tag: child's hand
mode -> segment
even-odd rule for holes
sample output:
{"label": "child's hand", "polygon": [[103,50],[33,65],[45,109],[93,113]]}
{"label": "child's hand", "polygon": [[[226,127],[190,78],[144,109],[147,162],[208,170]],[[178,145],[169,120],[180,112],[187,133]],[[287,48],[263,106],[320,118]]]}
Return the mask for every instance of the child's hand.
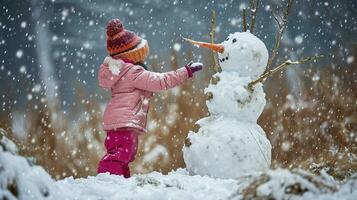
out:
{"label": "child's hand", "polygon": [[203,66],[203,64],[201,63],[193,63],[192,61],[186,65],[189,69],[190,67],[191,72],[194,73],[198,71],[202,70]]}

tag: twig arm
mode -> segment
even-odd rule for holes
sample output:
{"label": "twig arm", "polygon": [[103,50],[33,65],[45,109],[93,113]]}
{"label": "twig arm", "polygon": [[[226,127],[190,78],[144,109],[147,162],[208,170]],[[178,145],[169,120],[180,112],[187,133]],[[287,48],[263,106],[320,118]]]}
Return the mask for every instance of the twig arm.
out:
{"label": "twig arm", "polygon": [[315,55],[317,56],[313,56],[307,57],[301,60],[295,61],[287,60],[273,69],[266,72],[262,75],[256,79],[252,81],[248,84],[248,89],[252,91],[254,87],[257,83],[263,82],[267,78],[280,71],[286,68],[291,65],[295,65],[307,63],[312,61],[323,57],[323,55]]}

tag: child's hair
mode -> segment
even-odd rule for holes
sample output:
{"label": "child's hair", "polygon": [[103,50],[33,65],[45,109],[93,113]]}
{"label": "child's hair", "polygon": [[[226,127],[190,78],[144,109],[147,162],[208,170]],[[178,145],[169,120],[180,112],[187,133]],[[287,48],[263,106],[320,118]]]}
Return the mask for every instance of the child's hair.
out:
{"label": "child's hair", "polygon": [[144,69],[149,71],[149,69],[147,65],[142,62],[137,62],[136,65],[139,65],[143,67]]}

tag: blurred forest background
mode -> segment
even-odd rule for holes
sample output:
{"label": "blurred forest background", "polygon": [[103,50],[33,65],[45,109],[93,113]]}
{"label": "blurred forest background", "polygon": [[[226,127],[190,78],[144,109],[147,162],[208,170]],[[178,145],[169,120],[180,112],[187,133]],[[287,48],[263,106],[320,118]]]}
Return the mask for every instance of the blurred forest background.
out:
{"label": "blurred forest background", "polygon": [[[1,1],[0,40],[1,59],[0,68],[0,125],[19,146],[23,155],[31,157],[56,178],[71,176],[79,177],[96,174],[97,163],[104,154],[103,142],[105,134],[101,126],[103,109],[110,96],[109,92],[101,90],[97,84],[97,69],[106,55],[105,44],[105,25],[110,18],[119,17],[127,28],[148,39],[151,49],[151,55],[147,61],[152,71],[162,72],[177,69],[191,60],[199,61],[208,66],[214,66],[210,51],[195,48],[183,42],[181,36],[209,42],[211,10],[216,10],[216,42],[223,41],[228,34],[242,30],[241,10],[250,6],[248,1],[176,1],[169,2],[157,0],[151,1],[135,0],[126,2],[81,0],[75,1],[57,0]],[[273,168],[281,167],[292,168],[300,167],[312,171],[323,168],[336,177],[341,179],[357,170],[357,38],[356,1],[329,1],[298,1],[293,5],[276,64],[290,58],[294,60],[309,55],[324,54],[326,58],[310,64],[295,66],[267,80],[264,85],[267,96],[267,105],[258,122],[266,132],[273,146]],[[209,82],[214,69],[207,67],[204,71],[180,87],[156,94],[150,104],[148,127],[149,133],[141,137],[139,153],[132,167],[134,173],[145,173],[156,170],[165,173],[184,165],[181,151],[188,132],[197,120],[208,115],[203,91]],[[285,0],[268,0],[260,3],[255,34],[265,42],[269,50],[273,48],[276,27],[272,13],[279,12]]]}

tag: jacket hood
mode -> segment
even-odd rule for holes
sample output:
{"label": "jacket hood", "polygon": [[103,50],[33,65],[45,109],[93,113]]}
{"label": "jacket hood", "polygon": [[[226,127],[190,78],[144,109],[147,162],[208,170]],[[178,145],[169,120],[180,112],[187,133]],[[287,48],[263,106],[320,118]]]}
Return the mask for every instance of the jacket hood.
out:
{"label": "jacket hood", "polygon": [[[116,59],[111,57],[112,56],[108,56],[104,59],[103,64],[103,65],[107,65],[109,70],[113,76],[115,76],[114,80],[119,80],[128,72],[131,67],[129,66],[133,65],[133,64],[129,62],[124,62],[126,61],[119,58]],[[116,85],[118,83],[117,82],[112,85]]]}
{"label": "jacket hood", "polygon": [[112,74],[118,76],[121,70],[125,63],[123,60],[119,59],[115,59],[110,56],[107,56],[104,60],[103,64],[107,64]]}

